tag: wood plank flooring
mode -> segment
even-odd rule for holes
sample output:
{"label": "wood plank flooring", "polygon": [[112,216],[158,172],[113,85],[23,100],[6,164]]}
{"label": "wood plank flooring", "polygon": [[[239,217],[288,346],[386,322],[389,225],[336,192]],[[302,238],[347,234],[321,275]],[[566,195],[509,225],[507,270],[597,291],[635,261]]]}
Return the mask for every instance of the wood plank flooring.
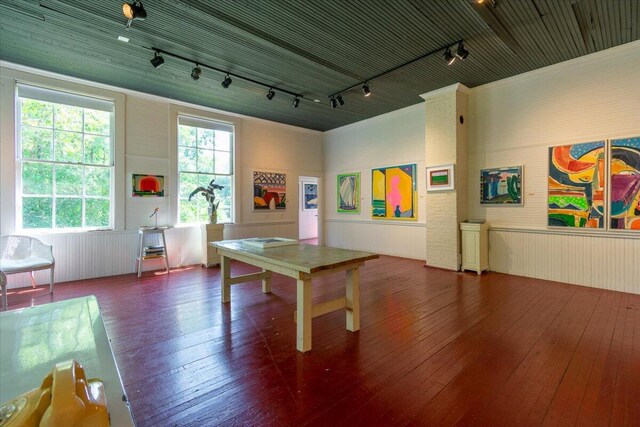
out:
{"label": "wood plank flooring", "polygon": [[[361,269],[361,330],[355,334],[345,330],[345,315],[337,311],[313,320],[313,350],[305,355],[295,351],[295,281],[275,274],[270,295],[262,294],[260,282],[232,287],[231,304],[220,304],[219,268],[204,269],[198,266],[176,269],[168,274],[149,272],[139,279],[131,275],[57,284],[52,298],[44,287],[9,292],[10,309],[93,294],[98,298],[137,426],[278,425],[373,425],[432,425],[516,426],[538,425],[640,425],[640,296],[495,273],[457,273],[424,267],[421,261],[382,256]],[[314,303],[344,295],[344,272],[314,281]],[[233,275],[258,271],[236,261],[232,265]]]}

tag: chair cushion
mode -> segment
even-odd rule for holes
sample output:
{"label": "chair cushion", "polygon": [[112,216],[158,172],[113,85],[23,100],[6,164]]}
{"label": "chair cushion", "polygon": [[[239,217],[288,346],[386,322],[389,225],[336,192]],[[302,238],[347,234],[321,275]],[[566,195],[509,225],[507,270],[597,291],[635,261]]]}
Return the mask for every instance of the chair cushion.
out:
{"label": "chair cushion", "polygon": [[47,259],[35,256],[30,256],[26,258],[13,260],[9,259],[0,260],[0,270],[6,274],[9,274],[21,272],[26,272],[45,267],[47,267],[52,265],[51,261],[47,260]]}

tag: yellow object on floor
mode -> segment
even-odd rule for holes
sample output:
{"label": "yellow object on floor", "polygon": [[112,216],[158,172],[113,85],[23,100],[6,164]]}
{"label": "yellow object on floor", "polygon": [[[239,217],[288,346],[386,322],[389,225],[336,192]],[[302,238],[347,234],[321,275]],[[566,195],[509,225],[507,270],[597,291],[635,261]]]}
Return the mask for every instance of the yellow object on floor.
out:
{"label": "yellow object on floor", "polygon": [[10,401],[3,404],[0,408],[0,427],[108,427],[110,424],[103,384],[99,379],[86,379],[85,371],[77,361],[69,360],[57,364],[50,374],[46,376],[40,387],[25,393]]}

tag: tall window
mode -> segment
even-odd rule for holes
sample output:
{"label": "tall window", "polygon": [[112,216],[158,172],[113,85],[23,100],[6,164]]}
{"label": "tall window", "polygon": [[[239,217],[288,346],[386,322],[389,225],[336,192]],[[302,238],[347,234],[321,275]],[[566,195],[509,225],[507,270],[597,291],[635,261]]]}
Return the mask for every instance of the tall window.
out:
{"label": "tall window", "polygon": [[18,226],[23,229],[97,229],[113,227],[113,187],[114,169],[112,137],[114,126],[114,102],[24,85],[18,85],[18,148],[17,153],[20,178],[17,193]]}
{"label": "tall window", "polygon": [[217,211],[218,222],[224,223],[232,221],[233,205],[233,162],[234,130],[233,126],[228,124],[186,116],[178,116],[178,139],[177,144],[178,152],[179,198],[179,223],[187,223],[208,222],[208,204],[205,198],[198,194],[189,201],[189,196],[196,188],[201,187],[207,188],[212,179],[224,189],[215,191],[216,199],[219,203]]}

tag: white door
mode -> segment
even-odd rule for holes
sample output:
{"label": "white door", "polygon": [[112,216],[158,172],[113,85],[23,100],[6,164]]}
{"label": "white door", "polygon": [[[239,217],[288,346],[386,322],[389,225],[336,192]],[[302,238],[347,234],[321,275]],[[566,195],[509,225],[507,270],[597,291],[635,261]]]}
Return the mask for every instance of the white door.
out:
{"label": "white door", "polygon": [[310,239],[318,237],[318,179],[315,177],[300,177],[299,182],[300,205],[299,210],[299,239]]}

